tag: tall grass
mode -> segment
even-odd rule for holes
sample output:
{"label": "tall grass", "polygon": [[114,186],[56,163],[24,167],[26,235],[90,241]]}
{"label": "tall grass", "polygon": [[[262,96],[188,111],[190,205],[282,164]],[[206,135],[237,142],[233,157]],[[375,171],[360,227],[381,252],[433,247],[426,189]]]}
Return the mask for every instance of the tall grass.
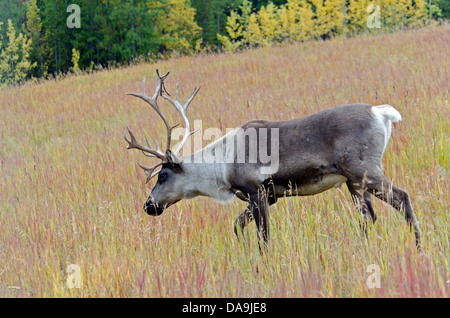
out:
{"label": "tall grass", "polygon": [[[237,54],[205,55],[178,58],[153,64],[142,64],[135,66],[1,90],[0,107],[0,297],[380,297],[448,297],[450,280],[449,263],[449,130],[449,61],[450,29],[447,25],[395,33],[251,50]],[[190,108],[191,119],[203,119],[203,127],[229,128],[254,118],[280,120],[295,118],[337,105],[357,102],[394,105],[405,119],[395,127],[383,162],[386,174],[398,186],[408,191],[423,231],[423,250],[415,250],[414,238],[402,216],[388,205],[373,199],[378,220],[365,239],[359,229],[360,216],[353,207],[345,186],[313,197],[281,199],[271,210],[270,258],[261,259],[258,250],[254,223],[245,230],[249,241],[244,247],[235,239],[232,227],[234,219],[246,206],[240,200],[224,206],[204,197],[179,203],[157,218],[146,216],[141,207],[152,189],[135,162],[145,160],[140,152],[126,151],[122,133],[128,124],[138,136],[159,137],[165,135],[163,123],[147,105],[125,95],[128,91],[138,91],[144,75],[148,77],[148,89],[154,85],[155,68],[172,72],[166,83],[170,93],[179,78],[181,96],[187,96],[196,84],[203,86]],[[70,264],[81,266],[82,288],[68,289],[66,268]],[[368,288],[366,282],[370,263],[380,266],[381,288]],[[180,122],[175,112],[164,104],[170,123]]]}

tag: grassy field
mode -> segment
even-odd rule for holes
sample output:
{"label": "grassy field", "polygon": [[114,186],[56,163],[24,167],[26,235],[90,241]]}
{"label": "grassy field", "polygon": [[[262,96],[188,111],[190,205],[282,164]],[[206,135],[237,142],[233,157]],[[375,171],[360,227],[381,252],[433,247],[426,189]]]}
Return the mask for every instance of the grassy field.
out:
{"label": "grassy field", "polygon": [[[243,53],[182,57],[152,64],[144,64],[87,75],[69,76],[65,79],[0,90],[0,297],[446,297],[450,297],[449,188],[450,138],[449,112],[450,27],[445,25],[395,33],[251,50]],[[203,86],[190,108],[191,119],[203,119],[203,128],[219,127],[222,131],[254,118],[277,120],[292,119],[334,106],[349,103],[392,104],[403,114],[403,121],[395,126],[384,160],[385,174],[398,186],[408,191],[423,231],[423,248],[419,253],[403,216],[386,204],[374,198],[378,220],[365,239],[359,229],[360,216],[353,207],[346,186],[312,197],[281,199],[271,210],[271,238],[268,259],[259,256],[254,223],[246,229],[249,246],[243,246],[234,238],[233,221],[247,205],[238,200],[223,206],[205,197],[178,203],[158,218],[147,216],[141,208],[151,190],[135,161],[150,165],[150,160],[137,151],[127,151],[122,135],[127,124],[138,137],[165,138],[164,124],[148,105],[124,94],[140,90],[143,76],[148,78],[148,91],[153,91],[155,68],[171,72],[166,84],[170,93],[179,78],[181,95],[186,98],[196,84]],[[67,268],[71,263],[80,266],[81,288],[69,288]],[[380,288],[369,288],[366,281],[372,272],[366,270],[372,264],[380,267]],[[161,102],[171,123],[181,122],[169,104]]]}

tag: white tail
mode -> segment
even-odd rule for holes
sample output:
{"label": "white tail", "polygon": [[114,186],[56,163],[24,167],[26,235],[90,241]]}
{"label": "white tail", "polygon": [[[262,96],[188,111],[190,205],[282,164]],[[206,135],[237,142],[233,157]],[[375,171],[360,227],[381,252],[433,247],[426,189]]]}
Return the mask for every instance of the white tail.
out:
{"label": "white tail", "polygon": [[401,115],[393,106],[386,104],[385,105],[375,106],[373,107],[373,111],[381,115],[386,119],[392,122],[398,122],[402,120],[402,116]]}
{"label": "white tail", "polygon": [[382,154],[384,154],[384,150],[385,151],[390,139],[392,127],[392,122],[396,123],[402,120],[401,114],[391,105],[385,104],[386,105],[375,106],[371,108],[379,124],[379,128],[383,131],[384,137],[384,146]]}

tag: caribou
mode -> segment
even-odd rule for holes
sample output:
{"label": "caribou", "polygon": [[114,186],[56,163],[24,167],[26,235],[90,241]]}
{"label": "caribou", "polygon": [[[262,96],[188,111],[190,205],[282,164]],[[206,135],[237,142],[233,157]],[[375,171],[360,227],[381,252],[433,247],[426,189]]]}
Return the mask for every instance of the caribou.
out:
{"label": "caribou", "polygon": [[[179,102],[177,82],[176,97],[172,98],[165,88],[164,81],[170,73],[161,76],[157,70],[157,86],[151,98],[145,94],[145,76],[141,93],[127,93],[145,101],[152,107],[163,121],[167,131],[167,143],[164,152],[157,143],[153,149],[146,138],[146,146],[139,143],[128,126],[124,135],[128,149],[138,149],[146,155],[160,160],[150,168],[137,163],[145,172],[147,182],[157,175],[157,181],[144,205],[144,211],[153,216],[161,215],[167,208],[181,200],[202,196],[210,197],[220,202],[229,202],[234,196],[247,203],[247,208],[234,221],[234,231],[237,236],[245,239],[243,230],[252,220],[256,223],[259,247],[262,253],[266,250],[269,238],[269,207],[284,197],[314,195],[345,183],[357,209],[362,215],[362,226],[365,232],[369,223],[375,223],[377,217],[373,208],[371,196],[383,200],[403,214],[409,227],[414,230],[416,244],[419,248],[421,233],[419,223],[414,213],[408,193],[392,184],[383,172],[382,159],[391,135],[392,124],[402,120],[401,114],[391,105],[379,105],[353,104],[334,107],[297,119],[282,121],[253,120],[245,123],[203,148],[191,154],[180,156],[179,152],[192,133],[187,113],[188,107],[200,89],[196,87],[185,103]],[[184,122],[184,136],[175,150],[171,150],[172,131],[177,125],[171,125],[157,103],[160,96],[172,104]],[[268,166],[268,158],[275,160]]]}

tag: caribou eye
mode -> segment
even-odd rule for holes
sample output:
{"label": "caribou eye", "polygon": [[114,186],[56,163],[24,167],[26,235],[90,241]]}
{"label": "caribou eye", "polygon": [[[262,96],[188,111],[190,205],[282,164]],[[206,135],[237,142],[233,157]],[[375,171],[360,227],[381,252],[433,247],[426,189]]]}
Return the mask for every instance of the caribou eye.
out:
{"label": "caribou eye", "polygon": [[160,173],[160,174],[158,178],[158,182],[161,183],[165,182],[167,180],[168,176],[169,175],[165,172],[164,172]]}

